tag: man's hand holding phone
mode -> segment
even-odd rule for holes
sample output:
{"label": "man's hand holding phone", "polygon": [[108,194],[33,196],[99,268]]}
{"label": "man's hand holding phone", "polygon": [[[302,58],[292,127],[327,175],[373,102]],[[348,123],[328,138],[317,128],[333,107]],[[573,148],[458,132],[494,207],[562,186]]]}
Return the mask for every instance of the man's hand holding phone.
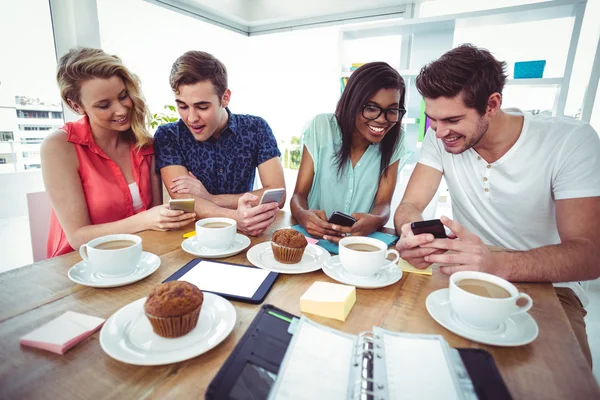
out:
{"label": "man's hand holding phone", "polygon": [[469,231],[459,223],[446,217],[441,217],[441,222],[452,231],[452,235],[447,239],[435,239],[425,244],[420,245],[422,250],[436,250],[432,254],[425,256],[425,261],[429,263],[440,263],[440,272],[451,275],[450,274],[461,271],[477,271],[490,273],[498,276],[503,277],[503,273],[502,268],[504,264],[498,262],[491,249],[475,234]]}
{"label": "man's hand holding phone", "polygon": [[273,202],[278,204],[282,201],[283,197],[285,194],[285,189],[283,188],[277,188],[275,189],[269,189],[264,191],[258,204],[260,205],[269,203]]}
{"label": "man's hand holding phone", "polygon": [[270,202],[252,207],[251,203],[256,201],[258,197],[250,193],[246,193],[238,199],[238,208],[235,210],[233,218],[237,221],[238,229],[243,233],[252,236],[259,236],[267,227],[273,223],[279,211],[278,203],[274,202]]}
{"label": "man's hand holding phone", "polygon": [[[421,223],[408,223],[403,225],[401,229],[401,236],[396,245],[402,259],[417,268],[422,269],[426,268],[433,263],[425,260],[425,257],[436,254],[442,254],[446,251],[431,247],[421,247],[429,244],[435,240],[435,236],[441,236],[439,229],[440,224],[445,238],[444,226],[440,220],[432,220],[430,221],[418,221]],[[413,232],[413,224],[415,224],[415,228]]]}

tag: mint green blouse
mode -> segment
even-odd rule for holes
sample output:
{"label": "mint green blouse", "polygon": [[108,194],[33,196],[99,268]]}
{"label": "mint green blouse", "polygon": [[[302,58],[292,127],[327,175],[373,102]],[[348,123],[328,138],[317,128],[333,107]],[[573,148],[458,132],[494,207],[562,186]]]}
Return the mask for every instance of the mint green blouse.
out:
{"label": "mint green blouse", "polygon": [[[320,114],[313,118],[306,126],[303,133],[303,143],[312,157],[314,165],[314,178],[308,197],[308,209],[315,209],[324,210],[328,218],[335,211],[340,211],[347,214],[358,213],[369,213],[372,209],[379,184],[381,155],[379,150],[380,144],[370,145],[355,166],[348,162],[339,176],[335,156],[341,145],[342,134],[334,114]],[[411,152],[405,150],[403,134],[400,139],[390,161],[390,165],[403,157],[407,160]],[[399,170],[403,165],[402,160]]]}

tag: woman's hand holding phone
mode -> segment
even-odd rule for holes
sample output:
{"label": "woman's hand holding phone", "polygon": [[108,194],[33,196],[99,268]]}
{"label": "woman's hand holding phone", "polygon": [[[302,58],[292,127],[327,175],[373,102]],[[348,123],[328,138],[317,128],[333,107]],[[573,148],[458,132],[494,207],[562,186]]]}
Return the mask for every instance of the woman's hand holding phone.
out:
{"label": "woman's hand holding phone", "polygon": [[356,223],[351,227],[350,235],[355,236],[367,236],[376,231],[380,228],[382,224],[381,219],[377,216],[372,214],[366,213],[353,213],[352,216],[356,219]]}
{"label": "woman's hand holding phone", "polygon": [[299,222],[306,230],[310,235],[321,238],[325,238],[325,236],[339,236],[340,234],[333,229],[333,225],[327,221],[327,216],[323,210],[306,210],[299,214]]}
{"label": "woman's hand holding phone", "polygon": [[181,210],[172,210],[168,205],[164,204],[157,206],[136,215],[138,215],[144,219],[144,224],[147,229],[162,231],[169,231],[169,230],[181,228],[195,221],[196,213],[186,213]]}

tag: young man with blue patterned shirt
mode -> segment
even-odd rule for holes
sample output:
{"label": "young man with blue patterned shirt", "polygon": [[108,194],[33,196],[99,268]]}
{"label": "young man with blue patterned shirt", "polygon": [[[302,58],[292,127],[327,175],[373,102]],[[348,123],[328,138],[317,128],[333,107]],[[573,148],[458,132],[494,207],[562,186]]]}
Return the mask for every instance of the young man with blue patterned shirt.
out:
{"label": "young man with blue patterned shirt", "polygon": [[[259,235],[274,221],[278,211],[285,201],[257,205],[259,197],[266,189],[285,188],[283,169],[279,158],[281,154],[269,125],[260,117],[231,113],[228,108],[231,93],[227,85],[227,74],[225,66],[210,54],[199,51],[188,51],[174,62],[170,76],[170,82],[181,119],[177,122],[160,126],[155,135],[156,169],[161,172],[162,179],[172,198],[188,198],[192,196],[196,201],[195,211],[199,218],[220,216],[236,219],[239,230],[248,235]],[[257,167],[263,188],[252,191]]]}

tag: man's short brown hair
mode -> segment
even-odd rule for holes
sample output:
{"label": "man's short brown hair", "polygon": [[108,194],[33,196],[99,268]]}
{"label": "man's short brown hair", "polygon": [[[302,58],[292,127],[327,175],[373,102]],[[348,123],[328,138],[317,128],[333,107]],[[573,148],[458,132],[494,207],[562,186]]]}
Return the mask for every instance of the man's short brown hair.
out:
{"label": "man's short brown hair", "polygon": [[173,92],[178,93],[178,89],[180,85],[190,85],[207,80],[212,82],[220,101],[228,87],[226,66],[223,63],[210,54],[202,51],[188,51],[178,58],[174,63],[172,67],[169,80]]}
{"label": "man's short brown hair", "polygon": [[464,102],[467,107],[476,109],[480,115],[484,115],[487,108],[489,96],[495,92],[502,93],[507,77],[505,73],[506,67],[506,62],[499,62],[487,49],[481,49],[471,44],[464,44],[449,51],[436,60],[423,67],[416,79],[416,85],[420,94],[426,98],[436,99],[440,97],[453,98],[461,93]]}

